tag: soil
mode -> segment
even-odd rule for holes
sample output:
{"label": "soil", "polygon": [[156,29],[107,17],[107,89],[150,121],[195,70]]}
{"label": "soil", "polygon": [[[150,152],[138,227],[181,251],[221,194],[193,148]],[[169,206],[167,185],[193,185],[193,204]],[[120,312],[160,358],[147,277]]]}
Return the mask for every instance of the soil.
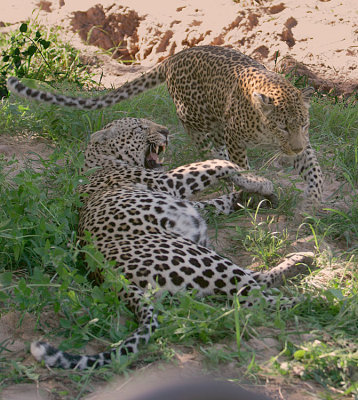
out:
{"label": "soil", "polygon": [[[46,26],[61,26],[60,36],[80,50],[83,62],[87,63],[97,79],[105,87],[117,86],[144,72],[156,63],[185,48],[197,45],[210,44],[234,47],[255,58],[271,69],[292,71],[299,76],[304,76],[319,90],[347,96],[358,92],[358,14],[355,0],[317,0],[309,2],[298,0],[275,1],[253,0],[234,2],[230,0],[153,0],[149,1],[121,0],[121,5],[109,0],[79,0],[73,1],[63,0],[13,0],[1,5],[0,32],[10,30],[33,15]],[[136,373],[129,378],[123,377],[106,388],[99,385],[98,392],[88,396],[91,400],[122,398],[172,380],[202,375],[206,367],[202,356],[193,349],[177,345],[173,350],[175,354],[175,365],[162,362],[153,363],[143,368],[138,367]],[[10,340],[8,347],[12,352],[8,357],[23,359],[26,366],[34,362],[24,345],[38,339],[38,326],[35,317],[27,315],[19,326],[20,313],[14,312],[0,318],[0,343]],[[38,154],[46,158],[53,149],[45,140],[32,135],[14,136],[0,135],[0,153],[6,158],[19,161],[7,171],[10,177],[26,166],[27,162]],[[323,388],[311,382],[305,382],[294,377],[289,378],[265,376],[263,372],[261,384],[253,389],[277,399],[294,400],[303,399],[316,399]],[[67,390],[63,375],[42,369],[40,385],[21,384],[8,387],[1,394],[3,399],[11,400],[26,399],[53,399],[53,388]],[[261,332],[265,338],[261,340],[253,338],[248,344],[256,350],[262,360],[268,360],[278,353],[279,344],[275,338],[275,332]],[[218,238],[212,230],[213,245],[219,252],[226,253],[232,246],[231,231],[230,227],[220,230]],[[233,365],[217,366],[214,376],[240,380],[245,372]],[[324,285],[329,274],[345,274],[338,266],[332,265],[315,277],[314,285]],[[328,196],[342,186],[332,177],[327,177],[324,196],[327,205],[337,200]],[[314,241],[308,237],[295,243],[287,250],[292,251],[314,250]],[[59,317],[45,312],[40,319],[42,330],[57,323]],[[279,218],[275,223],[278,231],[282,231],[286,224],[285,218]],[[247,255],[239,264],[249,265],[253,262]],[[337,244],[325,243],[327,250],[334,249]],[[297,226],[292,226],[292,235],[300,222],[298,217]],[[229,254],[234,261],[237,255]],[[92,350],[97,349],[94,342]],[[291,338],[298,341],[303,338]]]}
{"label": "soil", "polygon": [[12,136],[1,134],[0,137],[0,154],[5,160],[9,161],[13,160],[14,162],[5,167],[4,171],[8,178],[10,178],[17,174],[19,171],[25,168],[27,163],[31,162],[32,166],[36,171],[40,169],[40,163],[35,162],[41,157],[45,159],[53,152],[53,145],[46,140],[35,135],[27,134],[20,136]]}

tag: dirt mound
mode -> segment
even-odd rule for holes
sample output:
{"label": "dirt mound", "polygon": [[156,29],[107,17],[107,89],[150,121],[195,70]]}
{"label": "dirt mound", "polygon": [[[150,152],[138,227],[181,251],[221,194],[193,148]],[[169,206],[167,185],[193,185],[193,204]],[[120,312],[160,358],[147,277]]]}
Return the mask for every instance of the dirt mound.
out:
{"label": "dirt mound", "polygon": [[106,8],[101,5],[96,5],[85,11],[78,11],[74,12],[71,21],[72,28],[81,38],[85,42],[101,48],[105,50],[109,50],[114,58],[120,58],[125,60],[134,59],[135,55],[139,52],[137,30],[140,23],[144,18],[139,16],[137,12],[126,7],[112,5]]}

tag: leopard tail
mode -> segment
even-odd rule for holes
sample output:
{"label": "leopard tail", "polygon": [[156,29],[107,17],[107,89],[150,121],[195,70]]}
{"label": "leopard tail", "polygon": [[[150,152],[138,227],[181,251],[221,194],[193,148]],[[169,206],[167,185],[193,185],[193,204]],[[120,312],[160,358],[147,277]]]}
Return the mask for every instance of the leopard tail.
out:
{"label": "leopard tail", "polygon": [[87,98],[74,97],[53,93],[31,88],[20,82],[19,78],[12,76],[7,79],[7,88],[12,92],[22,97],[47,103],[79,109],[88,110],[99,109],[111,106],[124,100],[132,97],[146,90],[154,87],[165,81],[166,77],[165,66],[166,64],[165,61],[140,76],[103,96]]}
{"label": "leopard tail", "polygon": [[81,355],[71,354],[58,349],[47,342],[39,341],[31,343],[31,353],[37,361],[44,361],[45,366],[66,369],[74,369],[83,370],[91,368],[97,368],[111,363],[113,359],[120,356],[137,353],[139,344],[147,344],[151,336],[158,326],[157,316],[152,305],[145,300],[143,292],[136,285],[131,285],[122,290],[119,295],[120,299],[126,301],[137,317],[139,322],[139,326],[120,346],[101,353],[90,355]]}

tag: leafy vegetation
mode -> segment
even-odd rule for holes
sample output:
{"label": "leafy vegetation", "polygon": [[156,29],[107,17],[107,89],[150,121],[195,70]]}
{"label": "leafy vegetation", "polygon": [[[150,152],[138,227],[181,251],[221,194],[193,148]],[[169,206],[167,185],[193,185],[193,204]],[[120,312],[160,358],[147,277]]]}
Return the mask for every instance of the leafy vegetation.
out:
{"label": "leafy vegetation", "polygon": [[30,78],[43,81],[60,83],[65,81],[75,83],[80,86],[91,83],[94,83],[87,72],[85,66],[80,62],[79,53],[69,45],[59,40],[56,29],[46,30],[37,24],[36,21],[22,23],[17,30],[2,38],[2,46],[0,69],[0,95],[7,95],[6,80],[9,75],[14,75],[20,78]]}
{"label": "leafy vegetation", "polygon": [[[219,369],[229,361],[247,379],[273,378],[277,375],[316,382],[321,388],[323,399],[358,396],[357,340],[358,334],[358,276],[357,272],[358,244],[357,164],[358,144],[358,106],[318,97],[313,100],[311,111],[312,144],[319,150],[319,158],[326,175],[340,183],[324,209],[298,216],[297,209],[301,193],[294,180],[285,187],[281,185],[276,171],[272,178],[277,185],[280,197],[280,206],[277,210],[243,209],[229,216],[208,216],[214,247],[242,265],[248,265],[254,259],[257,268],[269,268],[284,254],[297,248],[299,239],[316,249],[319,270],[284,290],[303,296],[302,303],[290,311],[268,312],[262,304],[251,310],[241,309],[236,299],[232,304],[215,296],[201,301],[189,292],[173,297],[163,296],[156,304],[162,325],[148,347],[134,357],[117,359],[112,366],[96,371],[46,371],[37,364],[24,362],[23,357],[10,354],[11,337],[0,344],[0,387],[20,382],[39,382],[42,374],[47,374],[47,380],[67,382],[68,391],[54,385],[56,394],[64,399],[80,398],[92,389],[96,381],[109,379],[113,374],[127,372],[137,363],[150,363],[157,359],[168,360],[184,346],[195,349],[203,356],[207,368]],[[11,171],[18,161],[1,158],[0,165],[0,295],[2,317],[15,312],[20,322],[27,317],[36,322],[36,336],[49,336],[52,341],[58,337],[62,349],[80,349],[89,342],[96,342],[102,349],[120,341],[137,326],[132,315],[118,300],[116,294],[126,282],[95,248],[90,237],[86,238],[86,245],[82,246],[76,234],[77,210],[82,203],[76,191],[79,182],[87,178],[80,173],[83,162],[82,149],[90,134],[112,120],[126,116],[145,117],[168,126],[172,133],[167,163],[169,168],[201,158],[179,126],[174,106],[165,87],[161,86],[104,111],[85,112],[32,103],[11,97],[0,104],[0,128],[3,135],[36,135],[48,140],[55,150],[47,158],[34,154],[16,177]],[[75,93],[89,82],[87,74],[81,75],[81,66],[65,69],[64,65],[75,65],[76,56],[72,49],[62,46],[55,36],[46,36],[39,26],[27,24],[3,44],[4,52],[0,70],[28,78],[59,82],[63,79],[75,83],[65,91]],[[276,355],[261,358],[254,340],[261,342],[268,337],[275,343]],[[87,273],[98,266],[104,270],[104,282],[99,286],[93,287]],[[273,169],[253,151],[254,167],[270,177]],[[63,55],[48,69],[43,57],[50,57],[50,48],[63,49]],[[220,248],[217,240],[224,232],[229,238],[228,244]],[[290,167],[284,167],[284,177],[290,177]],[[129,317],[125,323],[119,320],[121,316]]]}

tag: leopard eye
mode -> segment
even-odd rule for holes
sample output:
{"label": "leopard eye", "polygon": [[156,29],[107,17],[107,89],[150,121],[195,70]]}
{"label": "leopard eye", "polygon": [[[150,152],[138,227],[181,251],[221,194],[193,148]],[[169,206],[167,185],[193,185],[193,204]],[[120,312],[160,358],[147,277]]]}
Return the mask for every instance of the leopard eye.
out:
{"label": "leopard eye", "polygon": [[278,128],[282,134],[288,135],[289,134],[289,130],[287,126],[283,125],[278,125]]}

